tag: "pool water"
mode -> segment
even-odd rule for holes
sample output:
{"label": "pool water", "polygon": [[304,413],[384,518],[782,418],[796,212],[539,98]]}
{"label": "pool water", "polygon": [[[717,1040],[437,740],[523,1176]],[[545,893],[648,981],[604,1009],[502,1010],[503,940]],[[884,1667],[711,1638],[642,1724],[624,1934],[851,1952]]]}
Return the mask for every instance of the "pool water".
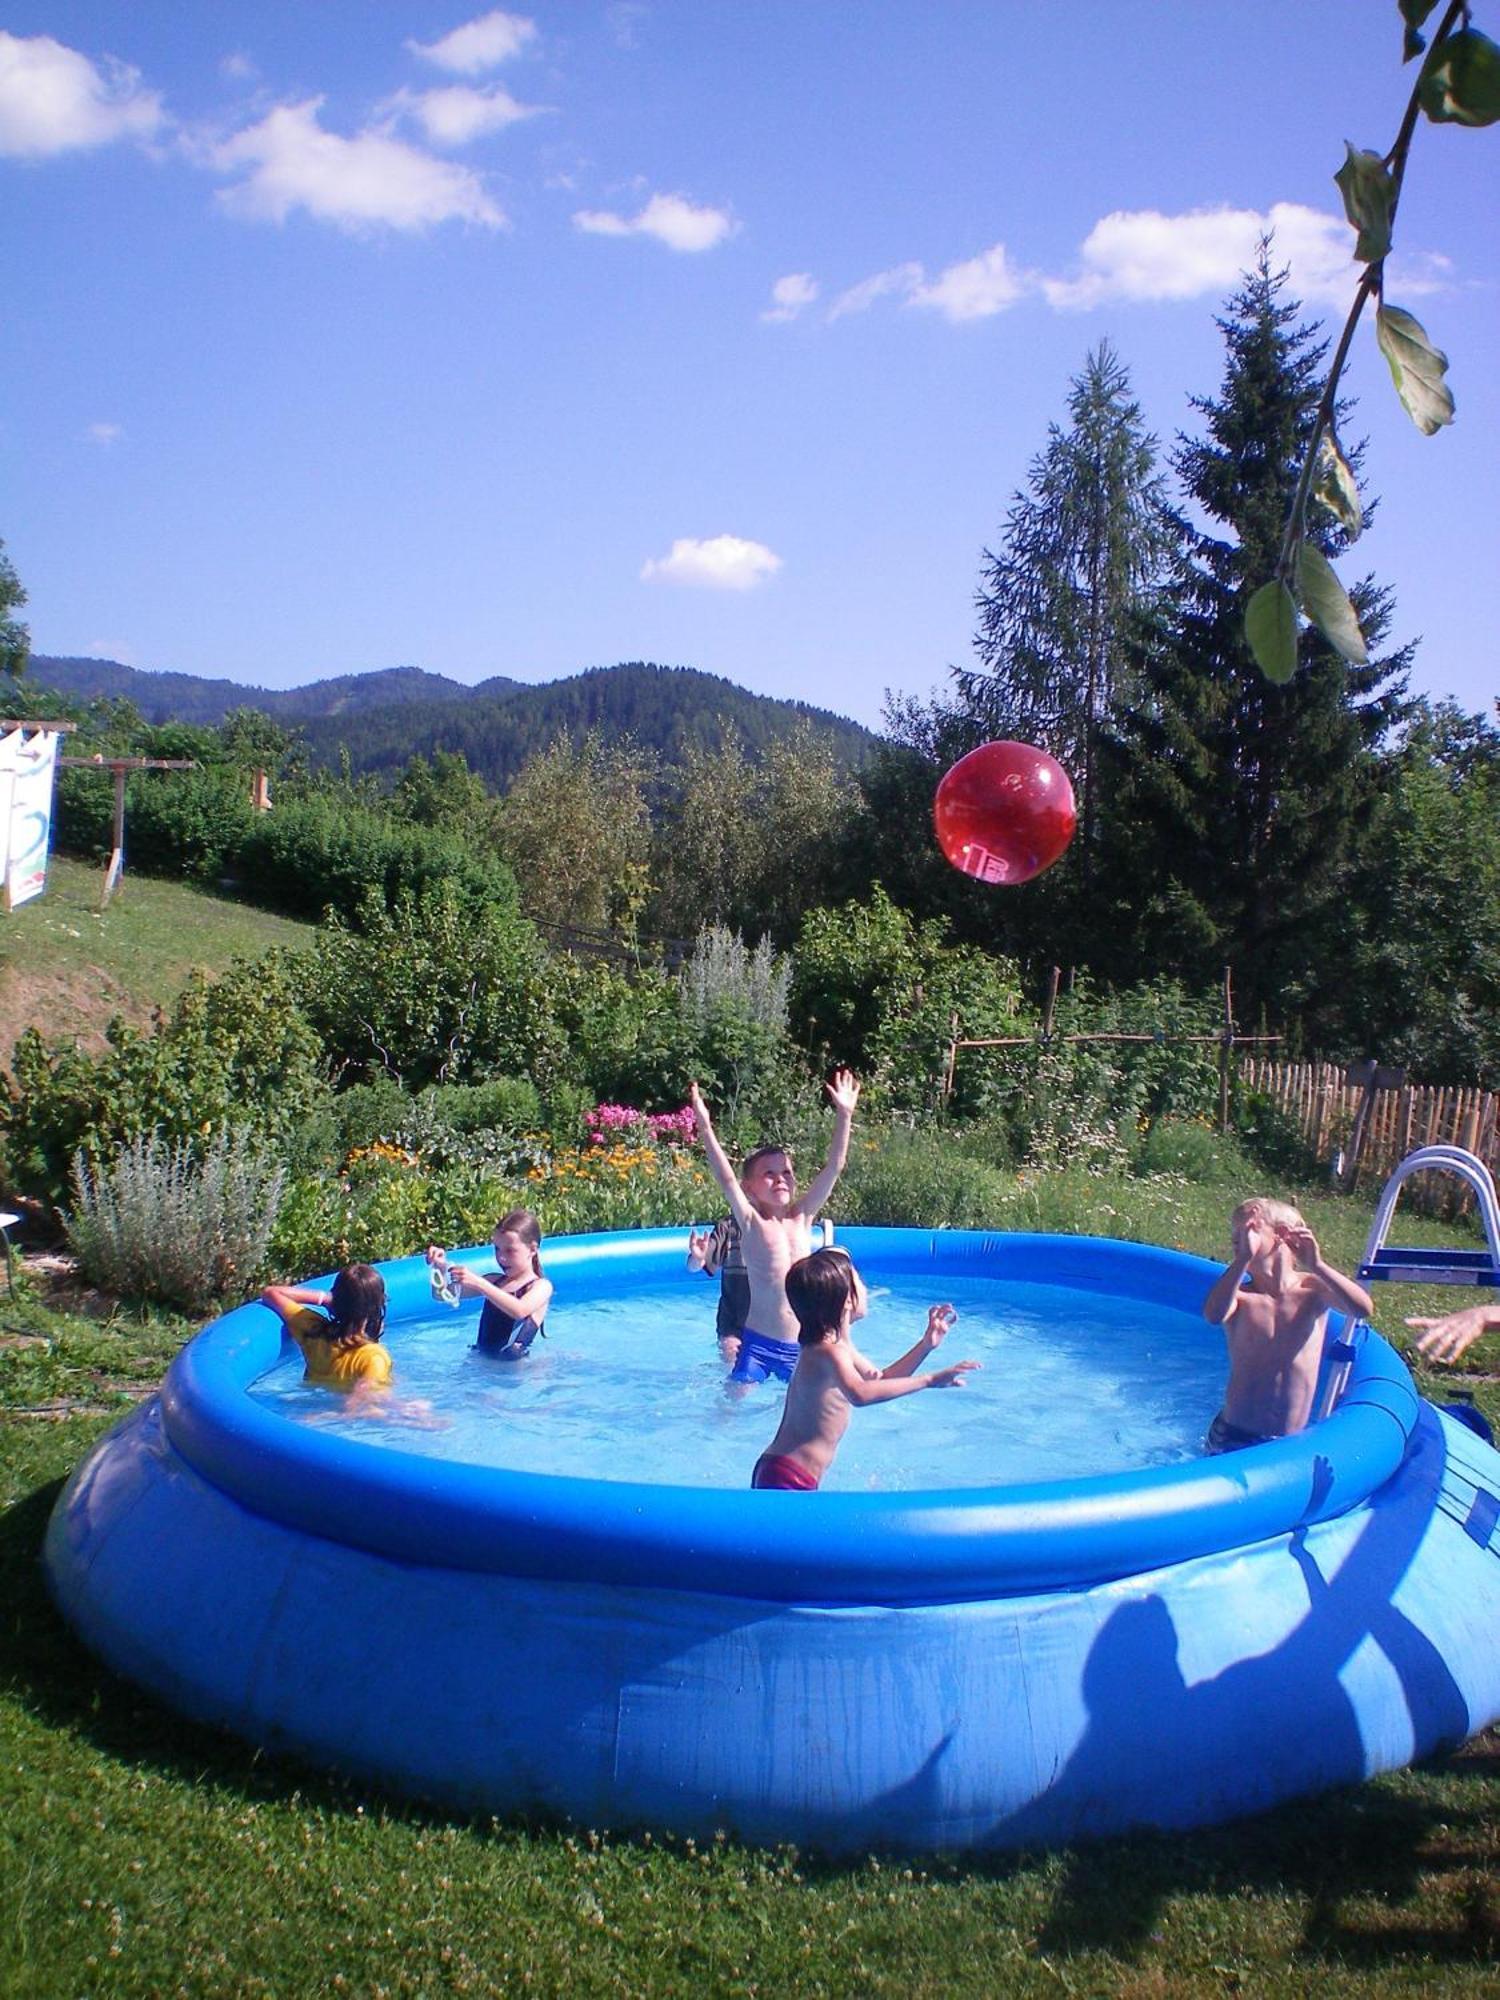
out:
{"label": "pool water", "polygon": [[[351,1417],[340,1393],[303,1384],[301,1356],[291,1353],[250,1391],[294,1421],[355,1427],[360,1439],[412,1453],[533,1473],[692,1487],[742,1488],[778,1425],[784,1387],[774,1380],[729,1397],[714,1335],[716,1288],[699,1280],[651,1283],[608,1297],[555,1297],[546,1336],[521,1363],[498,1360],[474,1350],[477,1304],[400,1322],[389,1335],[396,1376],[386,1415]],[[825,1485],[830,1490],[898,1491],[1063,1480],[1193,1458],[1220,1400],[1225,1367],[1222,1337],[1195,1314],[1065,1287],[951,1275],[940,1282],[960,1316],[932,1364],[974,1358],[984,1365],[961,1387],[855,1411]],[[924,1328],[933,1280],[900,1276],[871,1288],[869,1317],[855,1326],[855,1343],[877,1365],[899,1358]]]}

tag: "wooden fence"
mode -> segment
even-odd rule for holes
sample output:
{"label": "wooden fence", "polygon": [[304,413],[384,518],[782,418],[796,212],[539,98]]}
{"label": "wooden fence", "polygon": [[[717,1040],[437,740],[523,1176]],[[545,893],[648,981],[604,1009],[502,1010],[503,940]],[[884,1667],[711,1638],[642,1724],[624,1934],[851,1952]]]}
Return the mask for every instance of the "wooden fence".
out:
{"label": "wooden fence", "polygon": [[[1253,1055],[1239,1062],[1240,1083],[1269,1097],[1299,1128],[1320,1163],[1334,1169],[1343,1160],[1342,1184],[1349,1189],[1361,1178],[1379,1186],[1404,1155],[1426,1144],[1453,1144],[1475,1154],[1500,1176],[1500,1096],[1476,1087],[1432,1086],[1405,1083],[1382,1089],[1378,1075],[1374,1081],[1352,1080],[1343,1066],[1324,1063],[1292,1064]],[[1355,1134],[1362,1107],[1368,1099],[1362,1132]]]}

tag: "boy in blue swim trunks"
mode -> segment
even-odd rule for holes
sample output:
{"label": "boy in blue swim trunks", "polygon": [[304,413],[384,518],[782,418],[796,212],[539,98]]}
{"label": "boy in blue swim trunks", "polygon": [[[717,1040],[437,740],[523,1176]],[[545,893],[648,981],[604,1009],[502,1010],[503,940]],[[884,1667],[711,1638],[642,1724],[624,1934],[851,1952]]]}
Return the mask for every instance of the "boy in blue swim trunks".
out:
{"label": "boy in blue swim trunks", "polygon": [[798,1323],[786,1297],[785,1280],[791,1265],[812,1252],[811,1221],[829,1197],[846,1162],[860,1085],[849,1070],[840,1068],[825,1087],[836,1117],[826,1162],[802,1196],[798,1194],[793,1164],[784,1147],[767,1145],[749,1155],[737,1177],[718,1139],[697,1083],[690,1085],[689,1097],[710,1169],[727,1199],[734,1222],[738,1225],[749,1288],[748,1314],[730,1381],[742,1387],[765,1381],[770,1375],[789,1382],[798,1358]]}

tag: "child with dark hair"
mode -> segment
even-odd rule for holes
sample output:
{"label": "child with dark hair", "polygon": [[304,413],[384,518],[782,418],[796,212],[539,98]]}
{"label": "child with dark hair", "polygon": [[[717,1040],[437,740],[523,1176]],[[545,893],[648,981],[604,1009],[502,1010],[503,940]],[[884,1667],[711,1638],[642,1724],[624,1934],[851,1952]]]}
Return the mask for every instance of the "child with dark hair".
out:
{"label": "child with dark hair", "polygon": [[261,1303],[275,1312],[304,1356],[306,1381],[321,1386],[350,1390],[384,1388],[391,1382],[392,1362],[389,1350],[381,1344],[386,1305],[385,1281],[369,1264],[352,1264],[337,1273],[331,1292],[308,1286],[269,1285],[261,1293]]}
{"label": "child with dark hair", "polygon": [[479,1296],[484,1300],[475,1343],[482,1352],[512,1361],[524,1358],[537,1336],[543,1333],[546,1314],[554,1287],[543,1274],[540,1254],[542,1239],[538,1218],[530,1210],[514,1209],[499,1219],[492,1238],[498,1269],[484,1276],[461,1266],[449,1266],[444,1249],[431,1244],[426,1251],[427,1262],[462,1296]]}
{"label": "child with dark hair", "polygon": [[925,1331],[908,1352],[881,1370],[855,1349],[849,1333],[853,1322],[866,1314],[868,1302],[863,1283],[845,1251],[831,1247],[794,1262],[784,1277],[786,1296],[798,1326],[798,1357],[775,1438],[753,1468],[752,1488],[816,1491],[833,1459],[848,1424],[851,1409],[884,1402],[925,1389],[956,1387],[980,1364],[966,1360],[919,1374],[919,1364],[935,1351],[958,1316],[950,1304],[930,1306]]}

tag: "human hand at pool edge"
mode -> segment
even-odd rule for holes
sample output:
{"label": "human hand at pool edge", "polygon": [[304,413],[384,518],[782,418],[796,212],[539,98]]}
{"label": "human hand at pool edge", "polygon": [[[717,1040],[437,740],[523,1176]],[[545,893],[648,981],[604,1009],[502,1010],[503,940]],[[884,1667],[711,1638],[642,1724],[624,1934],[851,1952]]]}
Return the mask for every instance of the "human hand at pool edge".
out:
{"label": "human hand at pool edge", "polygon": [[1407,1317],[1405,1325],[1421,1332],[1416,1346],[1424,1359],[1440,1363],[1454,1362],[1478,1339],[1488,1331],[1500,1330],[1500,1304],[1489,1303],[1470,1306],[1440,1318],[1423,1316]]}

